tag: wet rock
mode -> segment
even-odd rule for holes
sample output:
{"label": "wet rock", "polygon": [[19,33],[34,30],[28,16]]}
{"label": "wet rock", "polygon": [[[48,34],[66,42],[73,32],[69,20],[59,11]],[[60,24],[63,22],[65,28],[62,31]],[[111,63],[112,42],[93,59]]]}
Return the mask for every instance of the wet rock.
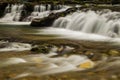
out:
{"label": "wet rock", "polygon": [[65,46],[62,46],[58,48],[57,52],[58,54],[62,53],[65,48]]}
{"label": "wet rock", "polygon": [[91,61],[89,60],[87,61],[86,61],[79,65],[78,67],[84,69],[93,68],[95,64]]}
{"label": "wet rock", "polygon": [[120,54],[120,52],[116,50],[111,50],[107,53],[111,56],[119,56]]}
{"label": "wet rock", "polygon": [[72,12],[74,12],[78,9],[76,8],[70,8],[65,11],[56,13],[52,13],[47,16],[49,17],[39,18],[35,19],[31,22],[31,26],[40,27],[47,27],[52,25],[54,21],[60,17],[63,17]]}
{"label": "wet rock", "polygon": [[71,52],[75,49],[74,48],[70,46],[62,46],[58,48],[57,53],[61,55],[70,53]]}
{"label": "wet rock", "polygon": [[35,47],[31,49],[32,52],[41,53],[46,53],[44,54],[49,53],[49,49],[44,47],[45,46],[41,46],[39,47]]}
{"label": "wet rock", "polygon": [[59,18],[53,13],[52,12],[49,16],[41,19],[34,19],[31,24],[31,26],[37,26],[41,27],[46,26],[50,26],[55,20],[55,19]]}
{"label": "wet rock", "polygon": [[0,16],[1,18],[4,14],[5,9],[8,4],[6,3],[0,3]]}
{"label": "wet rock", "polygon": [[89,58],[90,58],[90,59],[94,57],[95,54],[94,53],[90,51],[86,51],[84,54]]}
{"label": "wet rock", "polygon": [[40,53],[44,53],[45,54],[49,53],[52,47],[53,46],[48,44],[44,44],[42,45],[36,46],[31,49],[32,52]]}

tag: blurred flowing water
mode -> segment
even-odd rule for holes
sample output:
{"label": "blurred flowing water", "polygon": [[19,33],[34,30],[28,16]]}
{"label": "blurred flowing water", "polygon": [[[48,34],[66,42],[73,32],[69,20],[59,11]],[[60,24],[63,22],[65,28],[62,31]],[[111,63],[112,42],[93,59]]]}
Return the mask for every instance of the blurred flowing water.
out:
{"label": "blurred flowing water", "polygon": [[[118,46],[120,42],[119,35],[120,37],[119,26],[119,18],[115,18],[119,16],[119,13],[114,13],[107,11],[109,12],[102,14],[104,13],[100,12],[97,13],[93,11],[89,11],[87,12],[76,12],[65,17],[58,18],[54,23],[52,27],[46,28],[44,28],[32,27],[25,23],[10,23],[12,24],[2,23],[0,25],[0,37],[1,41],[0,44],[3,44],[7,46],[2,46],[5,48],[0,48],[0,51],[19,51],[30,50],[31,48],[31,44],[18,42],[8,42],[1,39],[20,38],[25,38],[32,37],[30,38],[28,39],[32,39],[33,37],[30,36],[34,36],[40,38],[47,36],[45,35],[49,36],[49,39],[52,39],[51,35],[57,35],[53,37],[56,38],[64,39],[77,40],[84,40],[108,42],[112,43],[113,42],[117,43]],[[80,73],[85,71],[86,73],[89,72],[94,72],[94,73],[104,71],[102,72],[107,73],[109,78],[112,74],[114,79],[111,80],[117,80],[118,77],[119,79],[120,73],[120,69],[119,71],[120,65],[120,58],[119,56],[115,57],[110,57],[106,56],[101,59],[102,60],[97,61],[93,61],[86,56],[84,55],[73,55],[67,56],[51,57],[58,55],[55,48],[55,51],[52,51],[48,54],[40,53],[42,54],[36,55],[31,55],[19,57],[12,57],[10,58],[0,59],[0,71],[1,76],[4,76],[4,74],[16,74],[13,76],[8,78],[13,80],[14,80],[25,77],[32,76],[39,76],[68,72],[74,72],[79,71]],[[82,73],[86,76],[87,80],[89,80],[90,75],[89,75]],[[90,79],[95,79],[98,75],[96,74]],[[34,12],[38,11],[38,6],[37,5]],[[103,78],[98,80],[107,80],[107,77],[106,79]]]}

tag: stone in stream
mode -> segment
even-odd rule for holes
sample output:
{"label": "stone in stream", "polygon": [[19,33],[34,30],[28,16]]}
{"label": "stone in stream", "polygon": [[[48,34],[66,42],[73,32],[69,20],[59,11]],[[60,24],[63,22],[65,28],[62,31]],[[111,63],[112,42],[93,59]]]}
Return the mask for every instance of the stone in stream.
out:
{"label": "stone in stream", "polygon": [[45,53],[49,53],[50,49],[49,51],[49,48],[45,48],[44,46],[40,46],[38,47],[34,47],[30,50],[33,52],[42,53],[47,54]]}
{"label": "stone in stream", "polygon": [[120,52],[116,50],[109,50],[108,54],[111,56],[119,56],[120,54]]}
{"label": "stone in stream", "polygon": [[89,60],[86,61],[82,63],[78,66],[79,68],[86,69],[93,68],[95,64],[91,61]]}
{"label": "stone in stream", "polygon": [[74,48],[69,46],[60,46],[62,47],[58,48],[57,53],[62,55],[63,54],[69,53],[70,52],[74,50]]}
{"label": "stone in stream", "polygon": [[54,45],[46,44],[42,44],[44,45],[40,45],[34,46],[31,50],[32,52],[41,53],[48,54]]}
{"label": "stone in stream", "polygon": [[31,26],[40,27],[47,27],[52,25],[54,21],[60,17],[63,17],[72,12],[74,12],[78,9],[76,8],[70,8],[65,11],[56,13],[52,13],[48,15],[48,17],[41,18],[37,18],[35,19],[31,22]]}
{"label": "stone in stream", "polygon": [[70,46],[64,45],[65,46],[62,45],[58,47],[58,46],[50,44],[41,44],[43,45],[38,45],[33,47],[31,50],[31,51],[37,53],[35,54],[42,53],[46,54],[53,53],[57,53],[57,55],[61,55],[61,56],[65,54],[67,54],[73,51],[74,49],[75,48]]}

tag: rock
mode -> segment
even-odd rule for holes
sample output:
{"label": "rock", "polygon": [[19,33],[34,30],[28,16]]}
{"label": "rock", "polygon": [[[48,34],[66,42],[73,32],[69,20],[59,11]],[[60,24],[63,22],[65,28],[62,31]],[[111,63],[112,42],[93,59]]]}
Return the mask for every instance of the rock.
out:
{"label": "rock", "polygon": [[39,50],[39,48],[38,47],[34,47],[30,50],[33,52],[35,52]]}
{"label": "rock", "polygon": [[70,46],[60,46],[57,51],[57,52],[59,55],[70,54],[72,51],[73,53],[74,48]]}
{"label": "rock", "polygon": [[36,46],[31,49],[32,52],[40,53],[44,53],[45,54],[49,53],[52,47],[52,45],[44,44],[42,45]]}
{"label": "rock", "polygon": [[120,55],[119,51],[115,50],[111,50],[107,53],[111,56],[119,56]]}
{"label": "rock", "polygon": [[8,4],[9,3],[0,3],[0,16],[1,18],[4,14],[5,9]]}
{"label": "rock", "polygon": [[54,21],[60,17],[63,17],[72,12],[74,12],[78,9],[76,8],[70,8],[65,11],[56,13],[52,13],[47,16],[49,17],[39,18],[35,19],[31,22],[31,26],[40,27],[47,27],[52,25]]}
{"label": "rock", "polygon": [[90,59],[94,57],[95,54],[94,53],[90,51],[86,51],[85,54],[89,59],[90,57]]}
{"label": "rock", "polygon": [[52,25],[52,24],[58,17],[53,13],[52,12],[49,16],[41,19],[34,19],[31,24],[31,26],[37,26],[41,27],[48,26]]}
{"label": "rock", "polygon": [[89,68],[93,68],[94,67],[94,63],[92,61],[88,60],[89,61],[86,61],[79,65],[79,68],[88,69]]}
{"label": "rock", "polygon": [[49,49],[41,46],[42,47],[35,47],[30,50],[33,52],[42,53],[46,53],[44,54],[49,53]]}
{"label": "rock", "polygon": [[57,53],[62,53],[65,48],[65,46],[60,46],[62,47],[58,48]]}

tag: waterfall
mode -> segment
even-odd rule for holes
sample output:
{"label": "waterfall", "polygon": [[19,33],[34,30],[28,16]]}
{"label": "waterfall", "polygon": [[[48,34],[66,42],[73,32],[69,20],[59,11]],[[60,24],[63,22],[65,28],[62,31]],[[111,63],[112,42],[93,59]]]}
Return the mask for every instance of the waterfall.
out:
{"label": "waterfall", "polygon": [[22,4],[14,4],[10,5],[10,4],[6,7],[5,11],[5,15],[4,16],[0,21],[4,21],[2,22],[8,21],[6,22],[11,21],[19,21],[21,16],[21,13],[23,10],[24,5]]}
{"label": "waterfall", "polygon": [[22,21],[29,22],[33,20],[35,18],[43,18],[47,16],[53,11],[58,11],[56,10],[60,11],[59,10],[64,8],[64,6],[62,5],[56,5],[46,4],[42,4],[38,5],[40,4],[34,6],[34,8],[33,12],[29,15],[26,16],[28,17],[22,17],[22,12],[26,11],[25,10],[25,5],[23,4],[8,4],[8,5],[5,10],[4,14],[5,14],[0,20],[0,22],[17,22],[21,21],[22,18]]}
{"label": "waterfall", "polygon": [[43,4],[45,5],[42,4],[40,5],[36,5],[35,4],[34,9],[30,16],[29,16],[24,20],[27,21],[31,21],[35,18],[43,18],[48,16],[51,12],[56,13],[54,12],[59,12],[67,9],[68,7],[62,5],[58,5],[54,6],[53,11],[52,9],[52,5],[48,4]]}
{"label": "waterfall", "polygon": [[53,25],[53,27],[62,28],[68,29],[76,31],[78,31],[86,33],[91,33],[98,34],[106,36],[115,37],[120,37],[120,12],[113,12],[109,10],[98,11],[94,11],[90,10],[86,12],[84,11],[78,11],[68,15],[65,17],[61,17],[56,20]]}
{"label": "waterfall", "polygon": [[31,21],[35,18],[42,18],[48,16],[50,12],[49,13],[50,9],[50,6],[46,7],[46,5],[41,5],[43,4],[39,5],[35,5],[34,8],[33,12],[31,14],[27,19],[29,21]]}

